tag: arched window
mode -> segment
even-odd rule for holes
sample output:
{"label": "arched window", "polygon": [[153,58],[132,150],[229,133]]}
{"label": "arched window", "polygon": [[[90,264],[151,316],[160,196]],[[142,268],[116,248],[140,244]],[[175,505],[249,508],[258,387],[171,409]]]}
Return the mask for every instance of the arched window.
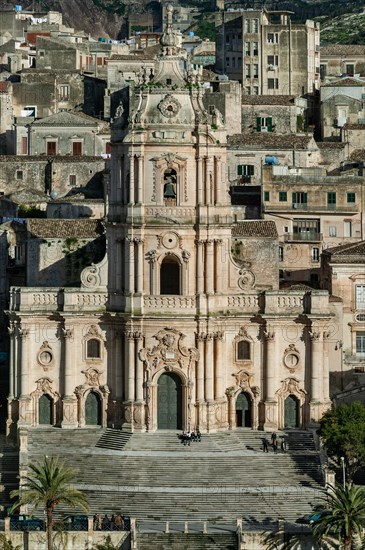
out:
{"label": "arched window", "polygon": [[94,338],[93,339],[89,339],[87,342],[87,358],[100,358],[100,341]]}
{"label": "arched window", "polygon": [[177,171],[171,168],[169,168],[164,172],[163,179],[163,189],[164,203],[167,205],[176,205],[177,203],[176,199],[177,195]]}
{"label": "arched window", "polygon": [[43,394],[39,399],[38,405],[39,409],[38,414],[39,412],[39,425],[53,425],[53,400],[48,394]]}
{"label": "arched window", "polygon": [[237,359],[240,360],[250,360],[251,358],[251,343],[246,340],[242,340],[238,342],[237,347]]}
{"label": "arched window", "polygon": [[171,257],[166,257],[162,262],[160,272],[160,295],[180,295],[181,291],[180,286],[180,266],[177,260]]}

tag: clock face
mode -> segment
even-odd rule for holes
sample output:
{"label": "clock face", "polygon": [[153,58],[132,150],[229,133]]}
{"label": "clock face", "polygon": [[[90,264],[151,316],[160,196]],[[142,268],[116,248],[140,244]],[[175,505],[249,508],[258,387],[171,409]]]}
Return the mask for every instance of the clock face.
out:
{"label": "clock face", "polygon": [[177,99],[173,97],[173,96],[169,94],[158,104],[158,108],[163,116],[170,118],[176,115],[179,111],[181,107],[181,106]]}

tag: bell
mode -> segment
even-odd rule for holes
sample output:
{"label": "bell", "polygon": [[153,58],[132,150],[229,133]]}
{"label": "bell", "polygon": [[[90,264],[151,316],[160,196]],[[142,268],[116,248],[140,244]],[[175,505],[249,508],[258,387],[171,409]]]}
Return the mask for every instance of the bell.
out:
{"label": "bell", "polygon": [[174,184],[171,182],[169,182],[165,184],[164,195],[165,198],[176,198],[176,193],[174,188]]}

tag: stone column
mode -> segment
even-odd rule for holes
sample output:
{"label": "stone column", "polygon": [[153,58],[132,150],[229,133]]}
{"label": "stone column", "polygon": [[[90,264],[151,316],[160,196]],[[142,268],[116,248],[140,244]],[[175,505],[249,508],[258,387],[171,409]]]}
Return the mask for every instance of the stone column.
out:
{"label": "stone column", "polygon": [[143,270],[144,266],[143,255],[143,243],[144,243],[143,239],[139,238],[137,239],[135,239],[135,240],[137,247],[137,293],[142,295],[143,291]]}
{"label": "stone column", "polygon": [[123,285],[122,282],[122,251],[121,249],[122,243],[121,239],[116,239],[115,244],[115,288],[117,292],[120,291]]}
{"label": "stone column", "polygon": [[134,247],[135,243],[133,238],[127,237],[126,240],[127,251],[128,271],[128,281],[126,281],[127,285],[127,290],[126,288],[128,294],[134,294],[135,288],[135,258]]}
{"label": "stone column", "polygon": [[153,295],[158,294],[156,286],[157,286],[156,279],[157,279],[156,274],[156,261],[157,259],[156,250],[152,250],[148,252],[148,260],[150,267],[149,271],[150,275],[149,286],[149,291],[151,295]]}
{"label": "stone column", "polygon": [[204,172],[205,186],[205,190],[206,204],[209,205],[211,204],[211,198],[210,177],[210,165],[209,158],[208,156],[204,158],[204,162],[205,168]]}
{"label": "stone column", "polygon": [[218,205],[222,204],[221,197],[221,188],[220,163],[221,157],[219,156],[215,156],[215,160],[214,179],[214,185],[215,191],[214,204],[218,204]]}
{"label": "stone column", "polygon": [[200,402],[204,402],[204,362],[205,358],[204,353],[204,339],[203,334],[197,334],[197,345],[199,357],[197,364],[197,387],[196,400]]}
{"label": "stone column", "polygon": [[115,345],[115,367],[116,373],[115,382],[116,386],[114,394],[118,402],[120,402],[122,397],[123,391],[123,375],[122,352],[122,343],[121,338],[122,334],[120,330],[118,329],[114,331]]}
{"label": "stone column", "polygon": [[275,332],[269,329],[264,334],[266,341],[266,388],[265,411],[265,429],[278,429],[277,402],[275,393],[277,389],[276,370],[276,351]]}
{"label": "stone column", "polygon": [[135,389],[135,350],[134,333],[126,331],[125,336],[125,393],[124,412],[124,417],[123,430],[134,432],[134,411]]}
{"label": "stone column", "polygon": [[74,372],[75,350],[73,345],[74,335],[74,329],[70,327],[64,327],[62,331],[64,347],[64,368],[65,378],[64,382],[65,386],[65,394],[62,403],[63,408],[62,423],[61,422],[62,428],[74,428],[78,426],[77,409],[77,399],[74,393],[75,388],[74,377]]}
{"label": "stone column", "polygon": [[213,334],[207,334],[205,340],[205,397],[206,401],[214,401],[214,373],[213,350]]}
{"label": "stone column", "polygon": [[318,403],[321,399],[322,389],[321,386],[322,376],[321,362],[322,364],[321,336],[320,332],[310,332],[311,344],[311,403]]}
{"label": "stone column", "polygon": [[29,396],[29,374],[28,365],[27,342],[27,338],[29,334],[29,330],[24,328],[20,328],[18,332],[19,332],[20,344],[20,366],[21,364],[20,373],[20,398]]}
{"label": "stone column", "polygon": [[144,390],[143,383],[144,385],[143,368],[143,361],[139,357],[138,351],[143,345],[143,336],[141,332],[135,332],[135,344],[137,348],[136,358],[135,359],[136,363],[135,394],[136,400],[134,404],[134,429],[140,431],[145,431],[146,427],[145,424],[145,411]]}
{"label": "stone column", "polygon": [[214,283],[213,285],[214,277],[214,259],[213,240],[208,239],[206,242],[206,271],[205,269],[206,274],[205,278],[206,284],[206,290],[205,288],[207,294],[214,294]]}
{"label": "stone column", "polygon": [[9,368],[10,366],[9,381],[9,392],[8,399],[13,399],[15,395],[15,386],[16,364],[16,345],[15,328],[14,323],[12,320],[8,329],[10,343],[10,361]]}
{"label": "stone column", "polygon": [[127,344],[126,348],[127,352],[126,363],[127,383],[126,388],[127,391],[126,396],[126,401],[134,401],[135,397],[135,345],[134,336],[133,332],[127,332]]}
{"label": "stone column", "polygon": [[222,292],[222,278],[223,274],[222,263],[222,243],[223,243],[222,239],[219,239],[215,240],[215,257],[214,255],[215,263],[215,292],[220,293]]}
{"label": "stone column", "polygon": [[137,155],[138,163],[138,189],[137,202],[138,204],[142,204],[143,200],[143,155],[139,154]]}
{"label": "stone column", "polygon": [[200,205],[204,203],[203,196],[203,180],[202,161],[202,157],[197,157],[197,174],[198,194],[198,204]]}
{"label": "stone column", "polygon": [[134,154],[129,154],[129,164],[130,168],[129,173],[129,204],[135,204],[135,178],[134,161],[135,157]]}
{"label": "stone column", "polygon": [[224,398],[223,385],[223,356],[222,352],[223,340],[223,332],[217,332],[215,336],[215,352],[214,356],[215,362],[215,400],[220,400]]}
{"label": "stone column", "polygon": [[197,292],[198,293],[200,294],[204,292],[204,272],[203,249],[203,241],[201,240],[196,240],[197,252],[196,270]]}
{"label": "stone column", "polygon": [[322,391],[322,398],[324,403],[326,404],[330,403],[329,390],[329,344],[330,332],[324,332],[323,335],[323,373],[322,378],[323,382]]}
{"label": "stone column", "polygon": [[322,345],[320,332],[311,332],[309,333],[311,340],[311,384],[310,393],[311,397],[310,402],[310,425],[314,426],[318,424],[321,416],[321,408],[320,404],[322,392],[322,364],[323,356]]}
{"label": "stone column", "polygon": [[65,363],[64,367],[65,377],[65,397],[74,396],[74,365],[75,351],[72,344],[73,343],[74,329],[65,327],[62,331],[63,336],[64,340],[64,355]]}

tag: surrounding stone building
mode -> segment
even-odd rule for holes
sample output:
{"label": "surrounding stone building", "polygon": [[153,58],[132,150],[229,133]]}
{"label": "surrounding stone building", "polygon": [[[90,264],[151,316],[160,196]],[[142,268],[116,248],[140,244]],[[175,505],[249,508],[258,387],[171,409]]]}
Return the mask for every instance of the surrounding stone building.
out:
{"label": "surrounding stone building", "polygon": [[[30,273],[27,287],[11,289],[9,312],[11,361],[8,415],[8,434],[16,428],[53,424],[68,428],[95,425],[122,426],[125,431],[148,431],[197,428],[210,432],[244,427],[272,429],[316,425],[329,403],[330,337],[331,305],[327,290],[279,290],[278,234],[273,221],[244,221],[244,208],[231,206],[229,194],[226,128],[221,118],[212,128],[213,115],[204,110],[200,77],[193,71],[172,27],[172,8],[168,7],[166,26],[150,86],[143,82],[133,90],[128,120],[122,118],[114,128],[111,176],[107,199],[107,257],[82,269],[78,285],[65,287],[61,278],[67,257],[80,247],[80,222],[32,222],[32,254],[36,256],[40,273]],[[63,241],[55,248],[54,239]]]}
{"label": "surrounding stone building", "polygon": [[319,88],[320,76],[320,33],[318,24],[308,20],[304,25],[291,22],[292,13],[288,11],[244,10],[231,8],[226,11],[219,11],[216,15],[216,70],[220,73],[226,74],[231,79],[240,81],[245,95],[302,95],[310,93]]}
{"label": "surrounding stone building", "polygon": [[[333,394],[345,392],[351,397],[352,390],[361,388],[364,393],[365,377],[365,240],[359,242],[345,243],[336,247],[329,248],[324,251],[321,258],[321,273],[322,287],[328,290],[333,296],[341,297],[342,307],[338,308],[335,320],[336,327],[338,327],[335,345],[337,353],[340,357],[340,369],[333,376],[332,388]],[[360,394],[355,391],[353,399],[359,399]]]}
{"label": "surrounding stone building", "polygon": [[242,100],[242,133],[269,132],[273,132],[277,134],[294,134],[301,132],[308,127],[307,102],[304,98],[294,96],[280,95],[273,96],[269,95],[251,96],[243,95]]}
{"label": "surrounding stone building", "polygon": [[341,76],[358,77],[365,77],[365,45],[347,44],[331,44],[320,47],[320,68],[321,80],[325,82],[329,79],[337,78]]}
{"label": "surrounding stone building", "polygon": [[[343,132],[345,125],[361,124],[365,126],[365,79],[346,77],[323,84],[320,91],[321,101],[321,131],[322,139],[335,138],[342,141],[349,142],[349,136]],[[356,139],[351,139],[351,150],[358,147],[361,142]]]}
{"label": "surrounding stone building", "polygon": [[262,191],[263,195],[263,210],[265,219],[276,221],[280,242],[279,252],[281,276],[282,280],[309,282],[319,285],[320,279],[320,258],[323,250],[341,244],[352,243],[364,239],[365,229],[363,215],[365,200],[365,176],[343,172],[342,175],[328,176],[320,168],[289,170],[283,171],[283,166],[269,166],[265,165],[263,173]]}
{"label": "surrounding stone building", "polygon": [[93,157],[110,154],[110,129],[108,124],[100,120],[80,112],[61,111],[52,115],[30,121],[28,117],[18,117],[15,124],[16,130],[16,155],[26,154],[32,156],[40,155],[57,156],[65,156],[70,155],[80,157],[86,156]]}

